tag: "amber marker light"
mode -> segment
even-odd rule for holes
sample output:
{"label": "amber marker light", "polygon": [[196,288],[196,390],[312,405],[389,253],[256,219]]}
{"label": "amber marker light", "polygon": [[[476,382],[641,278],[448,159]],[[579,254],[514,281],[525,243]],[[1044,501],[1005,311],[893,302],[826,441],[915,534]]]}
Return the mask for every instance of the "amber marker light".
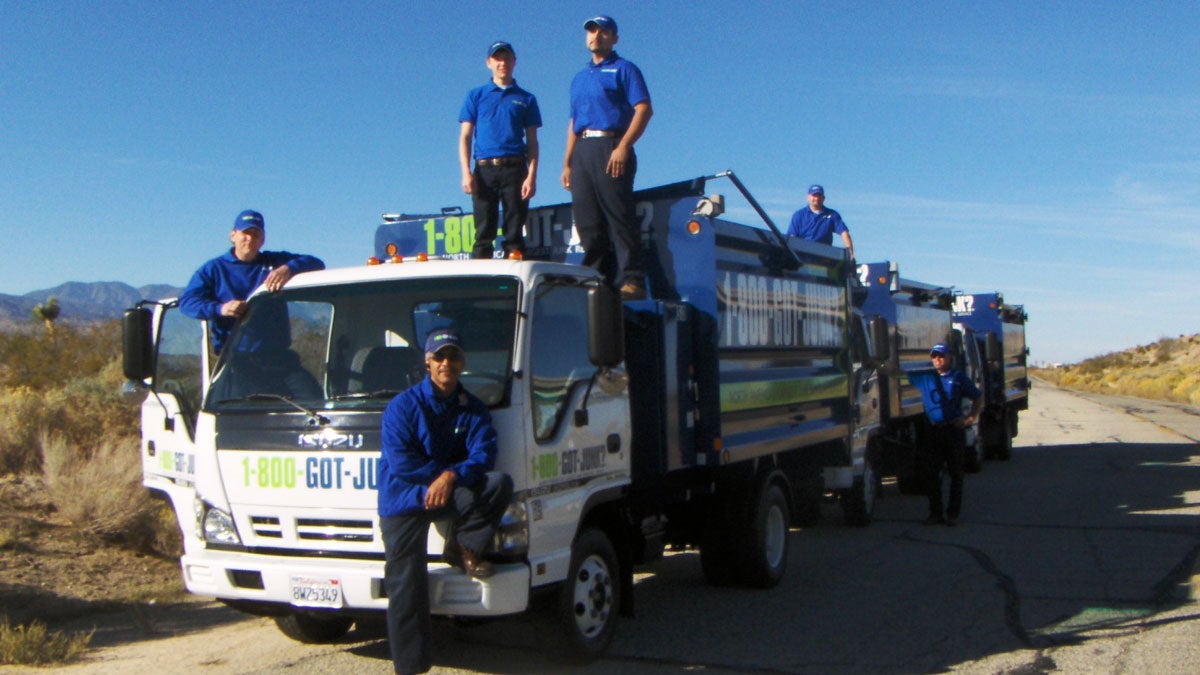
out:
{"label": "amber marker light", "polygon": [[379,265],[382,263],[381,259],[375,256],[372,256],[367,259],[367,265]]}
{"label": "amber marker light", "polygon": [[519,261],[523,259],[523,253],[518,250],[513,250],[508,253],[507,258],[511,260]]}
{"label": "amber marker light", "polygon": [[416,260],[420,262],[428,262],[428,254],[425,252],[419,252],[416,256]]}
{"label": "amber marker light", "polygon": [[698,235],[701,229],[701,225],[698,220],[692,219],[687,224],[687,230],[689,234],[694,235]]}
{"label": "amber marker light", "polygon": [[887,276],[880,276],[882,277],[878,277],[878,284],[882,285],[886,284],[887,280]]}
{"label": "amber marker light", "polygon": [[392,254],[390,258],[390,263],[398,264],[403,262],[403,256],[396,254]]}
{"label": "amber marker light", "polygon": [[398,253],[398,249],[397,245],[393,242],[386,243],[385,250],[386,254],[391,257],[395,257]]}

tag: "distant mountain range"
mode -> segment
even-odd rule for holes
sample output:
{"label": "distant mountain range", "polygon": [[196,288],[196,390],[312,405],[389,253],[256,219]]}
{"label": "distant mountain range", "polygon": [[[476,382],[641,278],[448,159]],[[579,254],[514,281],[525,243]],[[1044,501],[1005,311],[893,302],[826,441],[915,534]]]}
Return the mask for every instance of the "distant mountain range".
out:
{"label": "distant mountain range", "polygon": [[59,320],[74,323],[110,320],[120,318],[124,311],[144,299],[159,299],[179,296],[183,289],[164,284],[154,284],[136,288],[121,282],[68,282],[56,287],[35,291],[22,295],[0,294],[0,329],[6,329],[34,321],[31,312],[34,307],[45,302],[50,297],[56,297],[60,308]]}

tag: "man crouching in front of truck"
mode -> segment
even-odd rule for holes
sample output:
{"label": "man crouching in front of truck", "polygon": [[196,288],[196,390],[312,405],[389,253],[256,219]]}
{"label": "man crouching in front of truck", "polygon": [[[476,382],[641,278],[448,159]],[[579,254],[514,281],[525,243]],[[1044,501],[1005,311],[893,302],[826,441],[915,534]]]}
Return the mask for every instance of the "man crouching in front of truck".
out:
{"label": "man crouching in front of truck", "polygon": [[388,635],[395,673],[422,673],[432,668],[432,629],[426,560],[427,533],[431,521],[450,520],[443,559],[475,578],[487,578],[495,572],[492,564],[483,558],[514,491],[510,475],[494,471],[498,440],[486,405],[459,384],[466,356],[457,333],[447,330],[434,330],[425,340],[425,361],[429,374],[422,382],[393,398],[382,418],[378,508],[386,552],[385,587],[389,599],[387,614]]}

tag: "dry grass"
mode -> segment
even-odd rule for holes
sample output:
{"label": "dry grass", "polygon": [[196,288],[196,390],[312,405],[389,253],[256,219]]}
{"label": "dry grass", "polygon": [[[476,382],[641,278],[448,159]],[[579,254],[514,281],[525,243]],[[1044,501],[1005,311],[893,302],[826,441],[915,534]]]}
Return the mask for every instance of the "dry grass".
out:
{"label": "dry grass", "polygon": [[104,542],[131,544],[141,549],[151,549],[156,538],[158,505],[141,485],[141,471],[139,447],[135,440],[103,440],[88,448],[71,445],[59,435],[43,434],[41,441],[45,484],[50,498],[59,512],[80,532]]}
{"label": "dry grass", "polygon": [[1039,369],[1035,371],[1038,376],[1065,388],[1108,394],[1124,395],[1196,405],[1200,405],[1200,334],[1175,338],[1162,338],[1154,343],[1100,356],[1058,369]]}
{"label": "dry grass", "polygon": [[85,634],[71,634],[48,630],[45,624],[36,620],[27,625],[12,625],[6,615],[0,617],[0,664],[14,665],[18,664],[39,666],[68,663],[75,660],[86,651],[93,635],[92,631]]}

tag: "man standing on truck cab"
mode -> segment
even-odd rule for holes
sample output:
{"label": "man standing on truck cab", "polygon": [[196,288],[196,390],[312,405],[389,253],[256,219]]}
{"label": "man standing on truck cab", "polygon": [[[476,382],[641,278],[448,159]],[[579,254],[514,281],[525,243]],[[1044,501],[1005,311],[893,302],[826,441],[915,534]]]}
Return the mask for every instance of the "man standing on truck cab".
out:
{"label": "man standing on truck cab", "polygon": [[791,237],[796,237],[832,246],[832,237],[835,232],[840,235],[845,247],[849,252],[851,262],[855,260],[853,243],[850,234],[839,213],[824,206],[825,194],[823,186],[815,184],[808,189],[808,206],[798,210],[793,214],[787,234]]}
{"label": "man standing on truck cab", "polygon": [[513,483],[509,475],[494,471],[498,440],[486,404],[463,388],[459,380],[467,359],[458,334],[448,330],[434,330],[425,340],[425,360],[429,373],[422,382],[395,397],[386,408],[381,424],[381,455],[378,479],[378,508],[386,555],[384,587],[389,599],[387,614],[388,637],[396,673],[422,673],[432,667],[432,631],[426,560],[427,534],[431,521],[450,519],[443,560],[480,579],[493,575],[494,567],[484,557],[512,495]]}
{"label": "man standing on truck cab", "polygon": [[[944,523],[950,526],[956,525],[961,510],[965,455],[965,428],[974,424],[982,405],[982,393],[962,371],[951,368],[949,348],[942,342],[931,347],[930,358],[935,371],[910,374],[910,381],[921,390],[926,416],[931,426],[929,441],[926,445],[926,475],[928,482],[929,514],[925,524],[931,525]],[[945,465],[950,481],[949,503],[943,511],[941,470]],[[964,397],[973,401],[969,414],[964,417],[962,411]]]}
{"label": "man standing on truck cab", "polygon": [[[471,258],[492,258],[501,205],[503,205],[504,252],[524,252],[523,230],[527,216],[529,200],[535,195],[538,158],[537,128],[543,124],[536,98],[516,84],[513,74],[516,62],[515,51],[509,43],[498,40],[488,48],[486,64],[492,74],[491,82],[468,92],[459,116],[461,128],[459,148],[463,192],[472,196],[475,230],[475,240]],[[474,145],[475,168],[472,172],[470,165],[472,141]]]}
{"label": "man standing on truck cab", "polygon": [[205,263],[193,275],[179,300],[180,310],[189,317],[208,321],[214,352],[219,355],[234,325],[246,312],[246,299],[260,284],[272,292],[280,290],[294,274],[324,269],[324,262],[314,256],[281,252],[261,251],[265,238],[265,221],[260,212],[245,209],[235,219],[233,229],[229,236],[233,246],[228,252]]}
{"label": "man standing on truck cab", "polygon": [[572,81],[570,92],[570,118],[561,183],[572,195],[573,218],[584,249],[583,264],[599,270],[613,286],[619,288],[623,299],[645,299],[646,293],[642,256],[640,224],[636,219],[633,186],[637,165],[634,143],[642,136],[653,113],[649,94],[641,72],[636,65],[620,57],[613,49],[619,39],[616,21],[609,16],[597,16],[585,21],[586,45],[592,55],[591,61]]}

